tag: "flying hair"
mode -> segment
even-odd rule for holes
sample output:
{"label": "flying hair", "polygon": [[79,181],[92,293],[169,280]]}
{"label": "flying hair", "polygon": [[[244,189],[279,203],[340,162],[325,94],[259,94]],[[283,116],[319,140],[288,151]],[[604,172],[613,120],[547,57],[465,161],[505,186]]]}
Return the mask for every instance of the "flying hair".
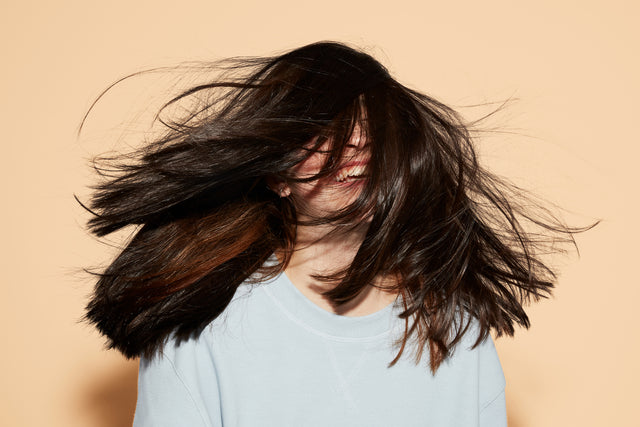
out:
{"label": "flying hair", "polygon": [[[94,166],[102,177],[85,207],[93,214],[87,227],[99,237],[133,225],[136,233],[108,267],[97,274],[96,286],[87,307],[86,319],[107,337],[109,347],[119,349],[126,357],[153,356],[172,333],[182,340],[197,335],[227,307],[239,285],[248,280],[256,284],[283,271],[291,258],[299,224],[332,224],[335,230],[358,226],[364,216],[371,219],[366,235],[350,266],[315,278],[336,285],[324,294],[336,307],[348,302],[381,276],[399,278],[389,289],[402,295],[405,328],[393,365],[410,346],[417,364],[428,350],[428,365],[434,374],[475,321],[476,346],[491,333],[513,335],[515,325],[530,326],[523,305],[551,294],[556,275],[543,256],[562,250],[562,243],[574,244],[573,235],[590,227],[570,228],[522,190],[484,169],[478,162],[470,129],[458,113],[439,101],[399,83],[373,56],[340,43],[320,41],[271,58],[236,58],[209,65],[223,70],[221,78],[192,87],[166,102],[156,116],[164,132],[127,155],[96,158]],[[268,187],[269,180],[310,181],[334,174],[357,126],[371,154],[362,191],[352,203],[334,213],[301,220],[300,207],[289,197],[280,197]],[[314,177],[300,178],[291,173],[293,167],[318,151],[330,140],[322,169]],[[272,255],[277,251],[283,255],[274,262]]]}

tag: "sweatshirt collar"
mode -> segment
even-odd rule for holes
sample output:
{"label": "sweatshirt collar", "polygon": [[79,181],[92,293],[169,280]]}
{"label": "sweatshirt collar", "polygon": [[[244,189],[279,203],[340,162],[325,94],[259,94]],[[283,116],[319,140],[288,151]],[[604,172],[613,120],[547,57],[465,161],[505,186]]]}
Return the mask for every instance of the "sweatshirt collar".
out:
{"label": "sweatshirt collar", "polygon": [[401,310],[401,297],[377,312],[363,316],[345,316],[330,312],[320,307],[307,298],[290,280],[283,271],[278,276],[259,286],[282,312],[293,321],[312,332],[330,339],[345,341],[370,341],[385,338],[393,327],[393,321]]}

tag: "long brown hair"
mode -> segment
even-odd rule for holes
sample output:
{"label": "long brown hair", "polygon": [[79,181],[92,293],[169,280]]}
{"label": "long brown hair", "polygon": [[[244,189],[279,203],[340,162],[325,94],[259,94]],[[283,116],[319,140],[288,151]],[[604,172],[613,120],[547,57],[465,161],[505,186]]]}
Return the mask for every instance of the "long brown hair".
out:
{"label": "long brown hair", "polygon": [[[166,132],[134,153],[118,158],[97,158],[95,167],[103,177],[86,208],[94,214],[87,227],[99,237],[131,225],[137,227],[135,235],[99,277],[85,316],[127,357],[155,354],[171,332],[183,339],[197,334],[223,311],[242,282],[274,276],[286,267],[293,249],[298,221],[295,205],[287,198],[280,198],[266,186],[270,177],[294,181],[289,171],[331,138],[332,144],[325,166],[314,179],[334,174],[356,123],[361,127],[371,152],[365,188],[353,203],[328,217],[314,218],[314,222],[354,226],[363,215],[374,213],[365,238],[349,268],[319,278],[336,285],[324,295],[337,306],[351,300],[378,277],[389,275],[400,278],[394,290],[403,295],[406,328],[395,363],[413,338],[416,364],[428,346],[430,368],[434,373],[467,331],[471,320],[478,323],[478,344],[493,329],[498,334],[514,334],[514,324],[530,325],[522,303],[549,295],[556,275],[540,256],[556,241],[572,242],[575,231],[543,209],[533,209],[517,199],[524,193],[479,166],[469,129],[455,111],[428,96],[399,84],[372,56],[338,43],[321,41],[272,58],[241,58],[223,62],[227,77],[188,89],[165,104],[163,113],[180,104],[187,105],[189,113],[173,120],[162,119]],[[285,255],[278,263],[265,263],[276,250]],[[307,145],[317,137],[314,149]]]}

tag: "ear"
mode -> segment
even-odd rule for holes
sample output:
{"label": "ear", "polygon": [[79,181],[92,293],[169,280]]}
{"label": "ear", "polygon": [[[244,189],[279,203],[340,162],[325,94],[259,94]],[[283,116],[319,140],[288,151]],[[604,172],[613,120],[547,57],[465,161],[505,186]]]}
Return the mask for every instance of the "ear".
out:
{"label": "ear", "polygon": [[273,176],[266,177],[266,181],[268,188],[277,194],[281,197],[287,197],[291,194],[291,190],[286,181],[280,178]]}

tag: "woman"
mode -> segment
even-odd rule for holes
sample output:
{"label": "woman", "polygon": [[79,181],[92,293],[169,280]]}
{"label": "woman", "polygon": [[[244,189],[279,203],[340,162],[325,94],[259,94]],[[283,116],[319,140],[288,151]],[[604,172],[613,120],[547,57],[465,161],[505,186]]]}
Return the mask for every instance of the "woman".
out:
{"label": "woman", "polygon": [[454,111],[433,99],[401,85],[371,56],[338,43],[323,42],[305,46],[274,58],[232,60],[221,64],[226,77],[188,90],[165,105],[163,111],[188,111],[178,119],[162,120],[167,132],[135,153],[98,168],[106,179],[97,187],[89,208],[95,214],[88,226],[99,237],[133,224],[137,232],[99,279],[86,316],[126,357],[141,357],[135,426],[500,426],[506,424],[503,374],[489,332],[513,335],[514,323],[529,326],[522,302],[549,294],[554,276],[538,255],[544,243],[572,239],[572,231],[551,216],[529,214],[512,199],[519,193],[479,167],[468,130]]}

